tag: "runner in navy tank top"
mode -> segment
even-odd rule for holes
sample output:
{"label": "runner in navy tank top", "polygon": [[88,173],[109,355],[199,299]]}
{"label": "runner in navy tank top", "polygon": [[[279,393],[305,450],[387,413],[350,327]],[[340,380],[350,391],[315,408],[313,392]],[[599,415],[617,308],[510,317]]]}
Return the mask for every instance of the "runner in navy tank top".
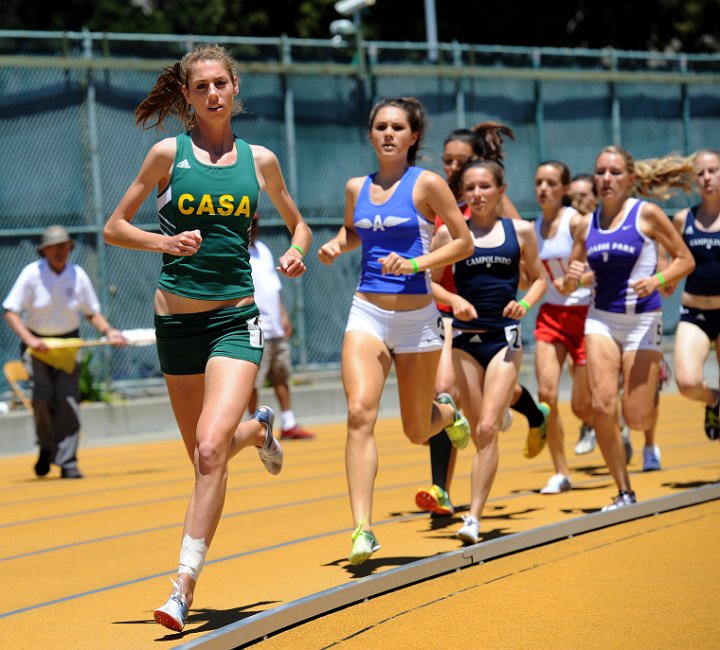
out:
{"label": "runner in navy tank top", "polygon": [[[371,529],[373,492],[378,463],[374,432],[383,387],[394,360],[404,434],[415,444],[421,444],[443,428],[454,445],[464,447],[470,439],[469,424],[448,394],[434,398],[434,380],[442,346],[441,319],[431,293],[429,269],[463,259],[471,249],[471,239],[455,200],[445,181],[435,173],[413,167],[425,128],[424,108],[414,97],[380,101],[371,111],[369,136],[378,161],[378,172],[369,176],[350,179],[346,186],[345,221],[339,233],[319,249],[320,261],[329,265],[343,253],[362,245],[360,277],[348,320],[342,350],[342,377],[348,404],[346,467],[354,525],[349,563],[355,565],[365,562],[380,546]],[[441,217],[453,235],[445,246],[429,251],[436,214]]]}
{"label": "runner in navy tank top", "polygon": [[[633,429],[646,431],[654,424],[662,339],[662,313],[658,289],[667,283],[676,283],[690,272],[694,265],[691,254],[668,218],[658,206],[631,198],[634,193],[667,199],[667,187],[689,190],[693,169],[687,159],[676,156],[644,161],[643,165],[636,165],[627,151],[614,146],[602,149],[595,162],[594,178],[601,200],[595,213],[585,216],[575,238],[562,290],[567,294],[576,290],[588,261],[595,275],[594,295],[585,326],[586,348],[589,382],[593,405],[593,418],[598,444],[620,492],[605,511],[632,505],[636,500],[627,472],[625,448],[619,433],[617,404],[621,374],[623,385],[622,413],[628,426]],[[662,273],[656,273],[657,251],[659,243],[672,259]]]}
{"label": "runner in navy tank top", "polygon": [[[537,254],[537,244],[532,225],[524,221],[501,218],[498,211],[505,187],[503,167],[495,161],[475,160],[464,165],[457,179],[457,195],[462,194],[472,212],[468,225],[474,241],[474,253],[453,265],[457,293],[450,293],[437,283],[433,285],[436,298],[452,306],[454,315],[453,357],[462,401],[471,424],[476,451],[472,472],[470,510],[456,536],[467,544],[477,543],[480,538],[480,519],[498,468],[498,434],[501,422],[512,396],[522,359],[522,336],[519,322],[542,297],[546,287],[543,270]],[[517,300],[521,260],[531,285],[523,300]],[[525,443],[534,452],[545,443],[540,430]],[[434,243],[442,246],[449,236],[445,228],[440,228]]]}
{"label": "runner in navy tank top", "polygon": [[[514,133],[507,126],[494,122],[483,122],[470,129],[455,129],[446,137],[443,147],[442,163],[445,176],[448,180],[471,158],[481,158],[500,161],[504,158],[503,135],[514,139]],[[419,509],[430,512],[432,516],[446,516],[455,514],[449,493],[458,449],[454,448],[443,431],[429,438],[429,447],[431,462],[432,485],[428,488],[420,488],[415,495],[415,503]],[[438,308],[442,314],[444,337],[443,346],[436,376],[435,386],[436,394],[448,393],[461,405],[452,360],[452,308],[438,301]],[[526,417],[531,428],[541,428],[546,420],[546,413],[538,406],[526,387],[516,384],[513,390],[512,408]],[[522,219],[509,197],[503,195],[500,213],[515,219]],[[453,292],[455,288],[452,267],[447,266],[439,282],[446,289]],[[508,409],[504,416],[501,428],[506,431],[513,422],[512,412]],[[470,218],[470,212],[464,200],[456,196],[466,218]],[[443,225],[441,219],[436,219],[436,231]]]}
{"label": "runner in navy tank top", "polygon": [[684,239],[692,254],[696,264],[695,270],[688,276],[682,296],[681,315],[675,338],[674,362],[676,379],[680,392],[687,398],[705,403],[705,432],[710,440],[720,440],[720,390],[716,387],[711,387],[704,375],[704,367],[714,342],[716,355],[720,361],[720,152],[706,149],[698,151],[693,157],[697,176],[697,186],[702,199],[701,204],[678,212],[673,219],[673,224]]}

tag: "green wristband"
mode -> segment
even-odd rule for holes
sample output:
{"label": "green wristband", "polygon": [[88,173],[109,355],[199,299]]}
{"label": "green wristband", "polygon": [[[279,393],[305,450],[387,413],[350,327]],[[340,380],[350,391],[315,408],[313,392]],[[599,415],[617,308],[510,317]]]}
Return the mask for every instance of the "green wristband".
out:
{"label": "green wristband", "polygon": [[523,299],[516,302],[520,305],[528,312],[530,311],[530,306],[528,302]]}
{"label": "green wristband", "polygon": [[658,271],[655,275],[655,276],[658,280],[660,283],[660,287],[664,287],[666,283],[666,281],[662,273]]}
{"label": "green wristband", "polygon": [[418,273],[419,272],[419,268],[417,263],[415,259],[414,258],[410,258],[409,262],[410,261],[414,270],[414,273]]}
{"label": "green wristband", "polygon": [[291,247],[299,251],[303,257],[305,256],[305,252],[303,250],[300,246],[296,244],[292,244]]}

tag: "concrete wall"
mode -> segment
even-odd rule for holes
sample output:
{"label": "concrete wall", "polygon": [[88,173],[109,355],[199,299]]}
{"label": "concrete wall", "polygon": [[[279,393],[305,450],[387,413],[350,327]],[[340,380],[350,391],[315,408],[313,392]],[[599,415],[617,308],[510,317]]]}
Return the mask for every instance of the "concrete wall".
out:
{"label": "concrete wall", "polygon": [[[81,445],[115,444],[134,441],[140,438],[165,438],[180,437],[167,396],[161,388],[158,395],[128,398],[124,401],[109,404],[93,402],[81,404],[82,438]],[[344,422],[347,414],[345,397],[338,371],[330,372],[325,371],[293,376],[296,383],[291,386],[292,405],[299,423],[309,428],[314,424],[328,422]],[[0,413],[0,454],[17,454],[34,452],[36,448],[32,416],[19,406],[6,413]],[[380,417],[399,417],[399,408],[396,377],[392,373],[387,380],[381,403]],[[534,376],[534,358],[527,353],[520,380],[535,395],[536,387]],[[279,416],[279,408],[272,388],[262,388],[258,401],[271,407]],[[560,393],[567,399],[571,384],[564,374]]]}
{"label": "concrete wall", "polygon": [[[81,404],[82,438],[81,445],[115,444],[134,441],[139,438],[171,438],[179,435],[168,397],[164,396],[140,397],[116,403],[85,403]],[[316,382],[292,387],[293,407],[299,422],[308,427],[315,423],[344,421],[346,417],[346,402],[340,379],[333,381]],[[32,414],[17,406],[8,413],[0,414],[0,454],[20,454],[36,451]],[[381,412],[384,417],[396,416],[398,403],[395,378],[390,376],[381,404]],[[272,389],[266,388],[260,392],[260,402],[271,407],[279,415],[279,409]]]}

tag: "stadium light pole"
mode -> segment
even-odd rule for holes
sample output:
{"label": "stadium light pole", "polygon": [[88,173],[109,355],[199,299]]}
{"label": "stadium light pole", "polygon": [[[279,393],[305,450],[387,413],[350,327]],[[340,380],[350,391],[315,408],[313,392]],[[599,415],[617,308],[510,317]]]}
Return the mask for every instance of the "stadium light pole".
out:
{"label": "stadium light pole", "polygon": [[438,43],[437,22],[436,7],[435,0],[424,0],[426,33],[426,37],[428,48],[428,59],[430,63],[434,64],[438,62]]}
{"label": "stadium light pole", "polygon": [[364,44],[362,32],[361,16],[360,12],[365,8],[374,5],[377,0],[340,0],[334,4],[335,10],[343,16],[353,16],[353,22],[346,20],[333,21],[330,26],[331,33],[334,35],[354,35],[358,60],[358,73],[364,84],[367,76],[367,69],[364,52]]}

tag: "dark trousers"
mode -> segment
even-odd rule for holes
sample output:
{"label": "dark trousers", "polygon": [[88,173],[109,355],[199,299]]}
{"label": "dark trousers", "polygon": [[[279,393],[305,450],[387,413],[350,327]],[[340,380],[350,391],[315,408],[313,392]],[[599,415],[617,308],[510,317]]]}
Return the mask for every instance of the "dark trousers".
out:
{"label": "dark trousers", "polygon": [[31,356],[33,387],[32,399],[37,440],[41,450],[49,454],[51,462],[65,469],[76,468],[80,429],[79,409],[80,397],[79,379],[80,371],[79,365],[70,374],[54,368]]}

